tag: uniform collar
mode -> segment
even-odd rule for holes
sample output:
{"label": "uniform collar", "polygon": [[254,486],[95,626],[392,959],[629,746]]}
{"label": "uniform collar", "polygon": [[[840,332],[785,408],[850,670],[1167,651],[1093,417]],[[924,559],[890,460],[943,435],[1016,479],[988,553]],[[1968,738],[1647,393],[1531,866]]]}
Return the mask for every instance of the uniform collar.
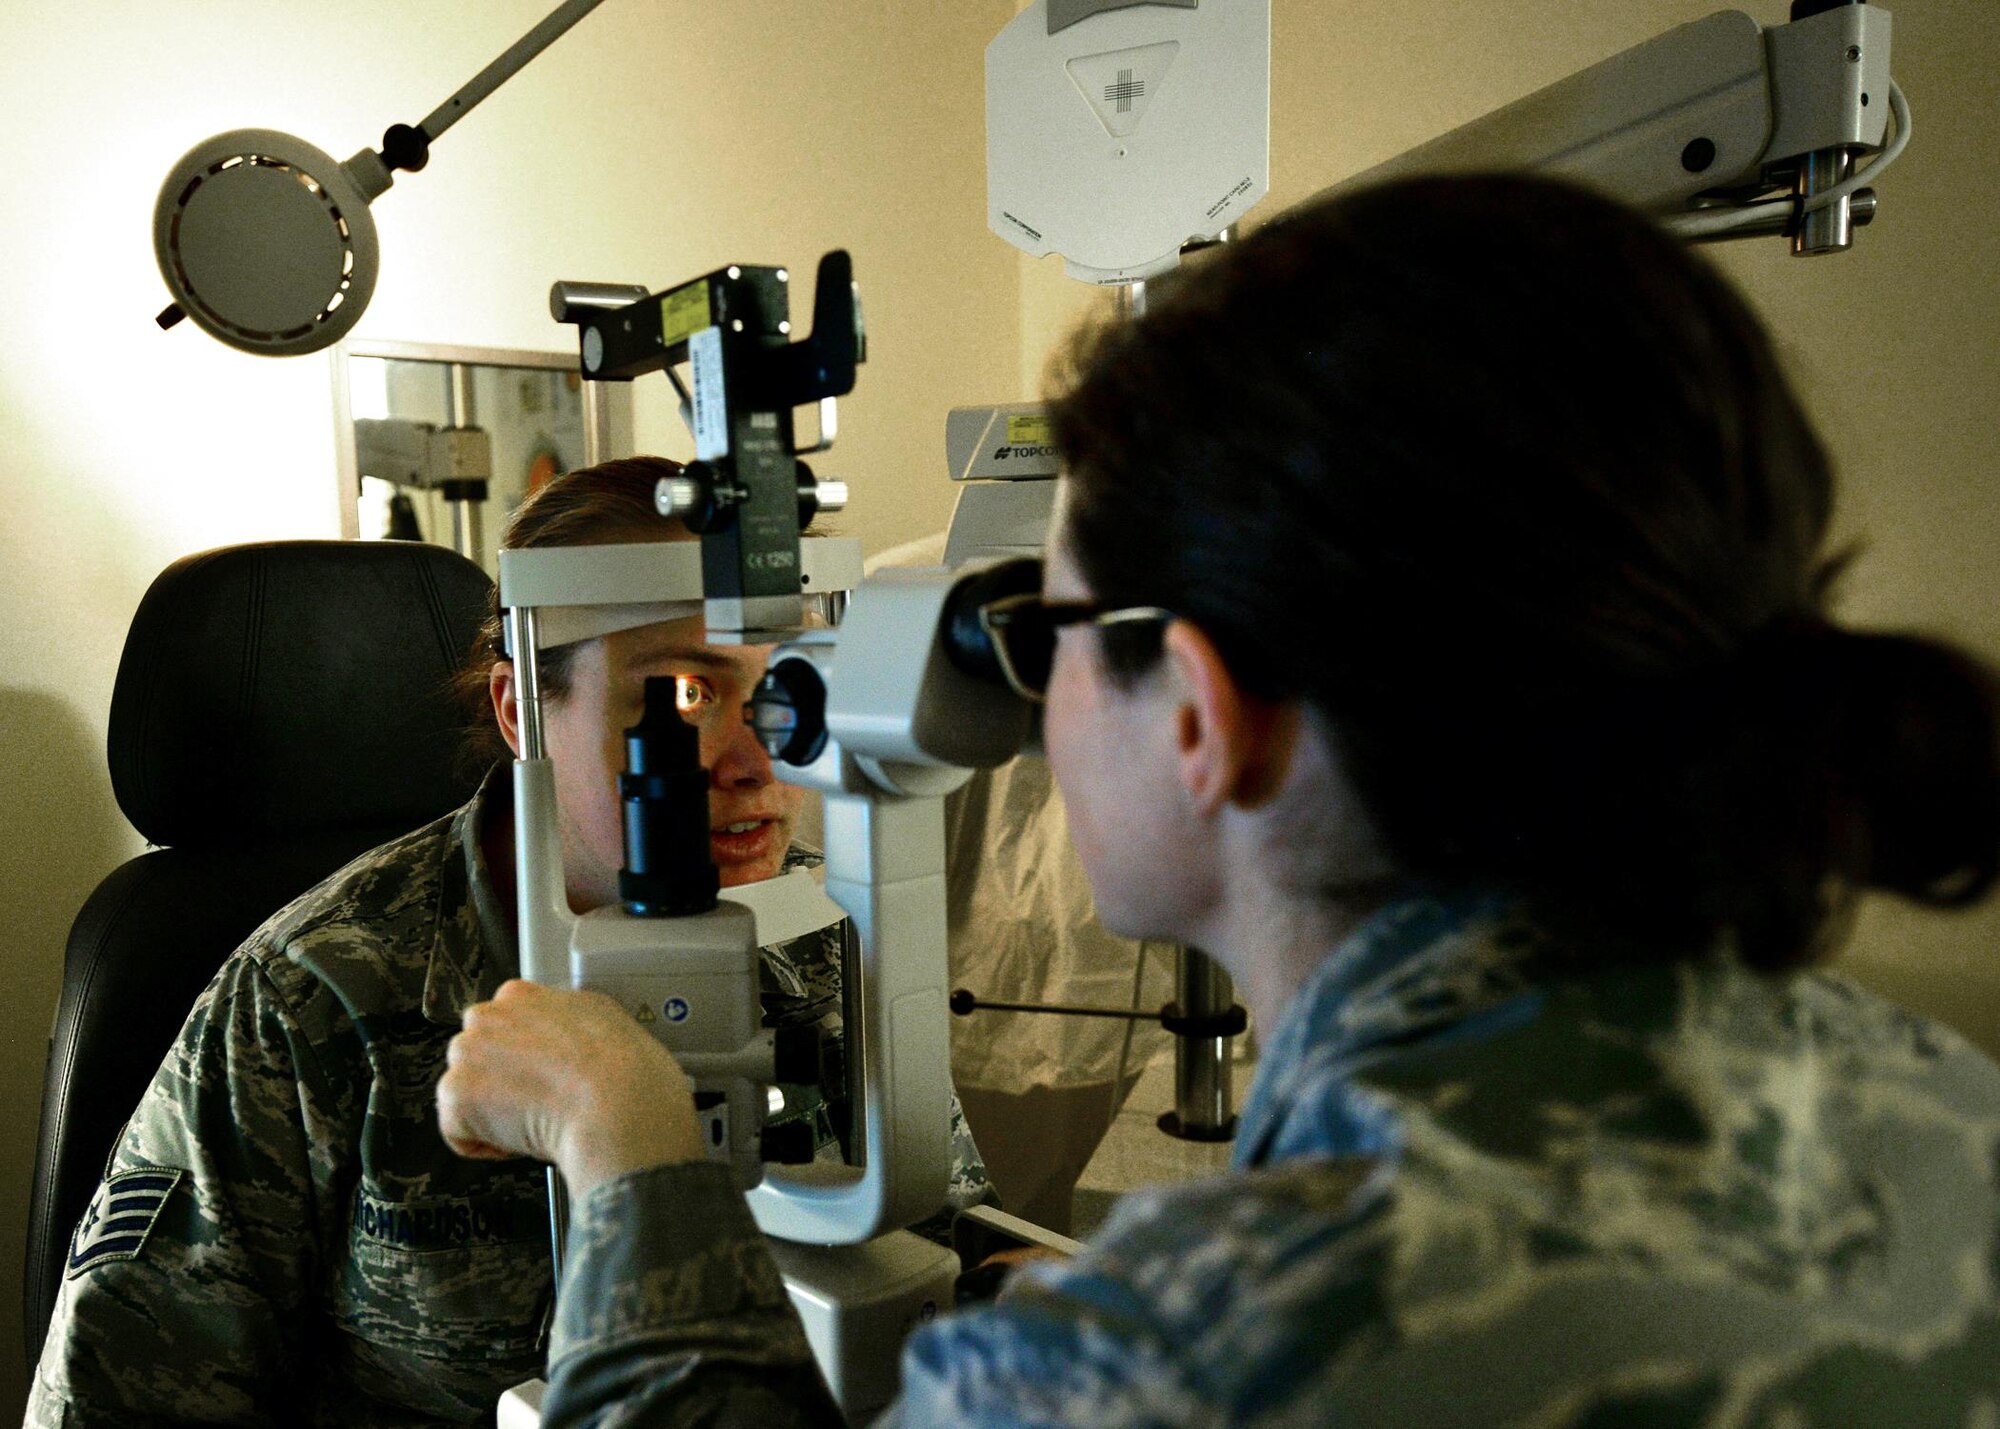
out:
{"label": "uniform collar", "polygon": [[472,799],[454,817],[439,869],[440,893],[422,1002],[424,1016],[432,1023],[457,1027],[467,1006],[490,999],[501,983],[517,974],[518,960],[512,921],[502,903],[485,862],[480,835],[485,817],[508,817],[510,803],[505,765],[490,770]]}
{"label": "uniform collar", "polygon": [[[1277,1020],[1260,1053],[1258,1071],[1239,1124],[1233,1161],[1239,1166],[1255,1165],[1309,1148],[1328,1154],[1378,1154],[1390,1148],[1374,1142],[1390,1130],[1366,1125],[1366,1112],[1326,1093],[1372,1051],[1445,1034],[1474,1015],[1519,997],[1531,984],[1528,963],[1547,946],[1515,897],[1489,890],[1411,888],[1379,909],[1325,958]],[[1287,1124],[1324,1115],[1355,1123],[1338,1127]]]}

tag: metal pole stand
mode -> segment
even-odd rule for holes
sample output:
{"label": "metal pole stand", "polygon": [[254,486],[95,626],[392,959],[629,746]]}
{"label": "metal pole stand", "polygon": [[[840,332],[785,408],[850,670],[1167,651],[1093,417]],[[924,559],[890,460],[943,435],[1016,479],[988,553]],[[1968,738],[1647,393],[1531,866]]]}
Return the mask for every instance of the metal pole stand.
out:
{"label": "metal pole stand", "polygon": [[1235,1001],[1232,980],[1217,963],[1193,948],[1178,949],[1176,974],[1177,998],[1162,1015],[1162,1026],[1176,1037],[1175,1108],[1158,1117],[1159,1129],[1177,1138],[1206,1142],[1228,1141],[1234,1137],[1237,1120],[1232,1110],[1230,1041],[1247,1029],[1247,1014]]}

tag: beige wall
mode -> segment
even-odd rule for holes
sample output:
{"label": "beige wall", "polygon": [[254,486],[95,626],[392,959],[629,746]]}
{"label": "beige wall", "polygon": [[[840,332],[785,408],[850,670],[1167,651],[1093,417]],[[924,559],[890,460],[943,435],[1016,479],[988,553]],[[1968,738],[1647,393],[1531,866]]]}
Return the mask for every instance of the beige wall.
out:
{"label": "beige wall", "polygon": [[[414,122],[549,7],[541,0],[356,0],[320,7],[237,0],[85,0],[72,6],[12,6],[0,37],[4,302],[0,304],[0,420],[8,455],[0,563],[0,730],[11,775],[0,787],[0,936],[11,951],[0,1010],[0,1217],[0,1406],[19,1401],[17,1266],[46,1034],[67,922],[95,880],[138,845],[111,801],[101,754],[106,707],[125,624],[151,575],[179,554],[223,542],[336,532],[328,359],[251,360],[184,328],[162,336],[149,321],[166,299],[149,255],[150,204],[168,165],[201,136],[246,124],[291,130],[344,158],[395,120]],[[557,276],[666,284],[731,259],[806,265],[828,245],[852,248],[866,301],[872,354],[827,471],[854,484],[846,528],[878,549],[940,527],[948,511],[938,440],[948,405],[1030,391],[1061,325],[1096,299],[984,232],[980,51],[1014,1],[804,0],[725,5],[613,0],[440,143],[429,172],[406,177],[376,205],[385,269],[362,336],[532,347],[564,346],[543,305]],[[1953,631],[2000,659],[2000,490],[1990,469],[2000,327],[2000,246],[1984,189],[2000,147],[2000,9],[1987,0],[1926,0],[1898,11],[1897,71],[1916,109],[1918,141],[1884,190],[1884,215],[1847,258],[1796,264],[1763,246],[1724,258],[1779,330],[1813,406],[1844,460],[1850,527],[1871,541],[1849,603],[1857,619]],[[1274,189],[1263,214],[1712,5],[1685,0],[1452,0],[1275,0]],[[1855,968],[2000,1048],[2000,913],[1945,922],[1881,910],[1864,923]],[[1780,0],[1753,0],[1759,20],[1782,19]]]}

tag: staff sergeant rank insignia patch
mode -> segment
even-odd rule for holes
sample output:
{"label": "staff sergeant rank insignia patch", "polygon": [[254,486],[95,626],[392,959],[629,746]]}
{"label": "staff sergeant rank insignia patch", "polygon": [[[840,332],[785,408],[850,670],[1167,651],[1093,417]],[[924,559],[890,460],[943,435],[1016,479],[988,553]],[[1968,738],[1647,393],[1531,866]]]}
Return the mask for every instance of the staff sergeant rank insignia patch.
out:
{"label": "staff sergeant rank insignia patch", "polygon": [[177,1169],[145,1167],[113,1175],[101,1183],[73,1234],[65,1278],[72,1278],[105,1261],[134,1259],[139,1254],[166,1199],[185,1173]]}

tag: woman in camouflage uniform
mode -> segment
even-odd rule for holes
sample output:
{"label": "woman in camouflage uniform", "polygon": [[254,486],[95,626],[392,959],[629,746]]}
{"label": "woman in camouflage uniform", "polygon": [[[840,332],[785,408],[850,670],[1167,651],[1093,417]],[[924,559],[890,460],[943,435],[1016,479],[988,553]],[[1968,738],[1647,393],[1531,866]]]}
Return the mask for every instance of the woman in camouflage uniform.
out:
{"label": "woman in camouflage uniform", "polygon": [[[150,1423],[412,1425],[487,1423],[503,1390],[542,1373],[552,1284],[544,1171],[519,1159],[474,1164],[450,1153],[437,1133],[433,1091],[462,1011],[515,975],[512,789],[501,765],[514,745],[513,668],[501,648],[497,605],[459,681],[474,719],[469,755],[493,770],[464,809],[360,858],[276,914],[231,957],[205,993],[127,1127],[76,1243],[27,1410],[30,1425]],[[622,764],[620,731],[638,720],[647,675],[673,675],[710,775],[711,850],[724,886],[756,881],[819,858],[792,838],[804,792],[775,780],[769,760],[742,722],[743,702],[763,672],[761,648],[706,646],[699,618],[593,630],[547,651],[540,664],[570,903],[578,911],[615,902],[623,841],[614,779]],[[653,487],[675,465],[642,457],[575,472],[552,483],[516,511],[503,542],[511,548],[658,539],[672,532],[653,511]],[[772,1025],[840,1022],[840,930],[835,929],[763,951],[763,1005]],[[953,1098],[954,1175],[941,1216],[987,1198],[986,1176]],[[782,1120],[808,1120],[823,1155],[839,1155],[835,1120],[818,1087],[788,1087]],[[149,1216],[137,1249],[99,1229]]]}
{"label": "woman in camouflage uniform", "polygon": [[[1714,272],[1644,220],[1567,186],[1498,177],[1406,183],[1315,202],[1230,247],[1134,324],[1095,337],[1052,417],[1066,467],[1040,609],[1013,612],[1016,671],[1047,692],[1046,747],[1107,926],[1204,947],[1236,977],[1265,1034],[1229,1175],[1129,1197],[1081,1257],[1021,1272],[992,1308],[948,1316],[911,1338],[892,1424],[1856,1425],[2000,1423],[2000,1069],[1957,1037],[1820,970],[1866,889],[1949,907],[1984,896],[2000,867],[1994,682],[1983,668],[1935,640],[1845,630],[1829,618],[1830,468],[1756,320]],[[439,1095],[448,1134],[548,1153],[588,1141],[556,1326],[548,1425],[830,1421],[831,1411],[741,1202],[719,1170],[693,1161],[688,1109],[672,1133],[653,1117],[678,1069],[636,1034],[565,1057],[578,1028],[617,1020],[601,1001],[514,984],[468,1015]]]}

